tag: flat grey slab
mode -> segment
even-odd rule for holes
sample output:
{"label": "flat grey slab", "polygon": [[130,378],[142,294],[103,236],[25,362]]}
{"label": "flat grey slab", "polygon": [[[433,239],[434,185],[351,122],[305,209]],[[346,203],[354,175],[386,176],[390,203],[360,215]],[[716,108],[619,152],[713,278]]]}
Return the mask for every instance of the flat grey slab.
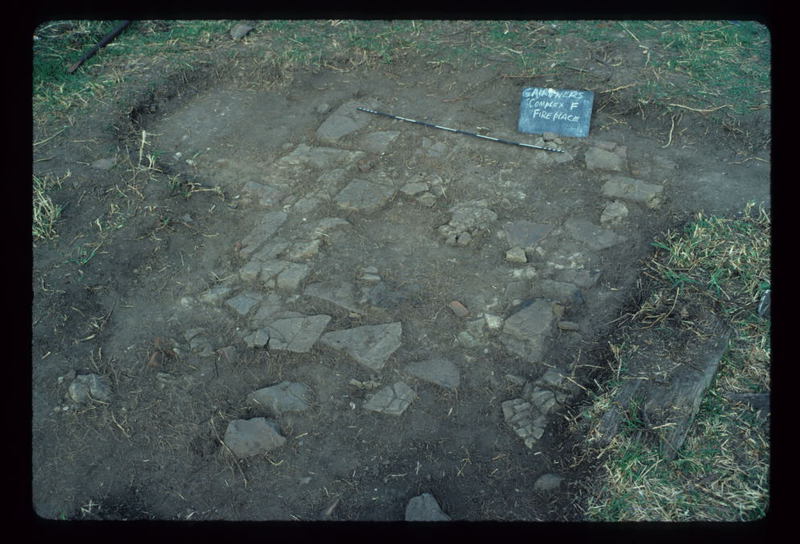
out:
{"label": "flat grey slab", "polygon": [[277,416],[285,412],[294,411],[303,411],[309,408],[313,393],[310,387],[302,383],[294,382],[284,381],[275,385],[260,389],[248,395],[248,401],[256,404],[269,410],[273,415]]}
{"label": "flat grey slab", "polygon": [[258,417],[247,420],[236,419],[230,422],[224,436],[224,443],[237,457],[242,458],[259,455],[281,446],[286,442],[286,438],[280,434],[277,424],[263,417]]}
{"label": "flat grey slab", "polygon": [[416,393],[404,382],[398,382],[380,390],[371,396],[364,406],[367,410],[379,412],[391,415],[401,415],[417,397]]}
{"label": "flat grey slab", "polygon": [[319,338],[332,316],[324,315],[315,315],[313,316],[280,319],[272,322],[267,328],[270,334],[269,349],[305,353],[309,351]]}
{"label": "flat grey slab", "polygon": [[355,179],[342,189],[334,199],[337,205],[344,210],[368,212],[375,211],[385,204],[394,195],[394,188],[376,183],[360,179]]}
{"label": "flat grey slab", "polygon": [[539,361],[544,350],[544,343],[551,333],[553,323],[556,318],[550,302],[542,299],[537,299],[528,306],[520,310],[508,318],[504,323],[500,340],[511,351],[528,360]]}
{"label": "flat grey slab", "polygon": [[528,249],[535,247],[539,242],[543,238],[553,229],[553,226],[548,224],[540,224],[525,220],[520,220],[504,224],[505,233],[510,247],[518,247]]}
{"label": "flat grey slab", "polygon": [[575,218],[571,218],[566,221],[565,226],[567,231],[574,239],[584,243],[592,249],[597,251],[611,247],[625,241],[626,237],[618,234],[611,230],[596,225],[585,219]]}
{"label": "flat grey slab", "polygon": [[317,137],[321,142],[328,143],[335,143],[343,137],[356,131],[366,126],[371,120],[369,114],[355,109],[359,106],[375,107],[374,103],[370,105],[360,101],[348,101],[343,104],[332,113],[320,126],[316,132]]}
{"label": "flat grey slab", "polygon": [[410,499],[405,511],[405,521],[448,521],[452,519],[443,512],[440,506],[433,495],[429,493],[424,493]]}
{"label": "flat grey slab", "polygon": [[321,343],[335,349],[344,350],[356,361],[373,370],[378,370],[382,369],[390,355],[401,346],[402,325],[399,321],[385,324],[364,326],[326,333],[320,339]]}
{"label": "flat grey slab", "polygon": [[399,136],[400,132],[398,131],[378,131],[374,132],[371,132],[360,139],[361,147],[367,151],[377,153],[382,153],[387,151],[394,140]]}
{"label": "flat grey slab", "polygon": [[659,207],[663,199],[663,186],[655,184],[651,184],[637,179],[621,176],[608,176],[602,188],[603,195],[609,198],[617,198],[637,202],[645,205],[652,210]]}
{"label": "flat grey slab", "polygon": [[452,361],[441,358],[436,358],[428,360],[420,361],[412,363],[406,366],[405,370],[410,374],[422,380],[450,389],[456,389],[460,382],[460,374],[458,369]]}
{"label": "flat grey slab", "polygon": [[314,283],[307,285],[304,290],[304,295],[321,299],[332,303],[349,311],[358,311],[358,306],[355,299],[355,291],[352,284],[332,281]]}
{"label": "flat grey slab", "polygon": [[625,158],[621,153],[608,150],[597,147],[593,147],[585,152],[585,163],[587,169],[592,170],[623,171],[626,167],[626,162]]}
{"label": "flat grey slab", "polygon": [[274,234],[283,224],[287,218],[287,214],[281,211],[273,211],[264,214],[259,222],[255,225],[253,229],[242,241],[242,248],[240,252],[245,256],[248,256],[255,251]]}
{"label": "flat grey slab", "polygon": [[239,314],[243,316],[247,314],[254,306],[260,302],[261,296],[256,293],[247,292],[239,294],[227,300],[226,304]]}

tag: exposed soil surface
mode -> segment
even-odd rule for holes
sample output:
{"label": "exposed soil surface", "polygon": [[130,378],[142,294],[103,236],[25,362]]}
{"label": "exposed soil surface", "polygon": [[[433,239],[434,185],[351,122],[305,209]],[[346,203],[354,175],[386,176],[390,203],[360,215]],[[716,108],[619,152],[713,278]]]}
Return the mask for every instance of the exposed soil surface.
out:
{"label": "exposed soil surface", "polygon": [[[582,439],[569,417],[604,360],[603,335],[632,295],[640,264],[656,234],[701,211],[728,214],[750,201],[769,203],[769,163],[752,157],[768,158],[769,118],[760,111],[732,127],[690,111],[678,116],[598,92],[588,138],[525,135],[515,132],[522,87],[585,88],[576,71],[529,80],[506,77],[502,64],[467,72],[406,61],[363,71],[324,69],[287,75],[257,64],[230,71],[222,61],[189,72],[154,74],[124,98],[35,150],[39,175],[71,173],[53,199],[66,203],[57,240],[35,246],[33,279],[33,494],[36,512],[46,518],[291,520],[402,520],[411,498],[429,492],[452,520],[567,520],[580,518],[580,491],[591,466],[574,461]],[[558,153],[508,146],[358,112],[359,106],[565,151]],[[253,392],[285,382],[299,384],[294,405],[253,399]],[[269,448],[252,443],[263,435],[234,436],[239,420],[265,421],[273,440]],[[88,373],[102,378],[83,403],[72,380]],[[54,132],[53,127],[36,126],[37,141]],[[94,163],[114,157],[114,167]]]}

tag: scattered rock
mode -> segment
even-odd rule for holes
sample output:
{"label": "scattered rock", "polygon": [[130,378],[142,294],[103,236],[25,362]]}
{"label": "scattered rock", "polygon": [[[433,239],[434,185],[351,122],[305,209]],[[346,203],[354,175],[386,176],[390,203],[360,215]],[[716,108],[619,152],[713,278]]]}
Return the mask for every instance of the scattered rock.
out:
{"label": "scattered rock", "polygon": [[380,275],[378,275],[378,269],[372,265],[367,267],[362,267],[359,271],[358,279],[363,282],[368,283],[379,283],[382,279]]}
{"label": "scattered rock", "polygon": [[602,193],[605,197],[617,199],[622,199],[640,203],[645,205],[651,209],[656,209],[661,205],[662,201],[663,186],[644,182],[636,179],[620,176],[607,176],[606,181],[602,187]]}
{"label": "scattered rock", "polygon": [[442,511],[434,496],[429,493],[424,493],[420,495],[412,498],[407,505],[405,513],[405,521],[451,521],[450,517]]}
{"label": "scattered rock", "polygon": [[540,414],[536,411],[531,403],[521,398],[505,401],[501,405],[505,421],[519,437],[523,439],[525,446],[531,449],[543,435],[546,427],[546,416]]}
{"label": "scattered rock", "polygon": [[236,457],[244,458],[262,454],[284,445],[286,438],[280,434],[278,424],[263,417],[258,417],[247,420],[234,420],[229,423],[224,436],[224,443],[233,453]]}
{"label": "scattered rock", "polygon": [[241,39],[251,31],[254,27],[253,25],[245,23],[239,23],[232,28],[230,32],[232,39],[237,40]]}
{"label": "scattered rock", "polygon": [[564,478],[556,474],[548,473],[539,477],[534,484],[533,488],[537,491],[549,491],[559,489]]}
{"label": "scattered rock", "polygon": [[270,411],[271,415],[275,416],[279,416],[285,412],[295,411],[296,412],[307,410],[313,397],[313,393],[310,387],[302,383],[294,382],[284,381],[276,385],[260,389],[247,396],[248,401],[259,405]]}
{"label": "scattered rock", "polygon": [[361,364],[373,370],[378,370],[382,369],[390,355],[401,346],[402,325],[399,321],[385,324],[363,326],[345,330],[329,332],[323,335],[320,340],[324,345],[337,349],[346,351],[351,357]]}
{"label": "scattered rock", "polygon": [[561,330],[566,331],[579,331],[580,329],[579,325],[576,322],[563,320],[557,323],[557,327]]}
{"label": "scattered rock", "polygon": [[484,319],[486,323],[487,328],[492,331],[501,329],[503,324],[503,318],[500,316],[486,313],[488,314],[484,314]]}
{"label": "scattered rock", "polygon": [[408,183],[401,188],[399,191],[409,196],[414,196],[422,193],[428,191],[428,184],[424,182],[412,182]]}
{"label": "scattered rock", "polygon": [[628,216],[629,212],[628,208],[624,203],[615,200],[606,205],[601,214],[600,222],[604,225],[617,226],[621,224],[624,219]]}
{"label": "scattered rock", "polygon": [[394,195],[394,188],[359,179],[355,179],[342,189],[334,199],[335,203],[341,208],[348,211],[373,212],[383,206]]}
{"label": "scattered rock", "polygon": [[534,282],[534,292],[536,296],[556,301],[569,306],[577,306],[583,303],[584,300],[579,288],[575,284],[567,282],[546,279],[540,281]]}
{"label": "scattered rock", "polygon": [[68,395],[71,400],[78,404],[84,404],[94,400],[102,402],[108,402],[111,400],[112,392],[110,385],[106,377],[95,374],[85,374],[76,376],[68,388]]}
{"label": "scattered rock", "polygon": [[404,382],[398,382],[380,390],[371,396],[364,406],[365,409],[392,415],[401,415],[417,397],[416,393]]}
{"label": "scattered rock", "polygon": [[233,290],[227,286],[219,285],[208,290],[199,296],[199,300],[207,304],[217,304],[229,294]]}
{"label": "scattered rock", "polygon": [[317,255],[322,244],[321,238],[318,238],[310,241],[299,242],[295,244],[285,253],[285,258],[290,261],[305,261],[310,259]]}
{"label": "scattered rock", "polygon": [[410,374],[422,380],[427,381],[448,389],[456,389],[460,382],[460,375],[458,369],[455,364],[446,359],[440,358],[435,358],[429,360],[412,363],[406,366],[405,370]]}
{"label": "scattered rock", "polygon": [[620,243],[624,242],[627,238],[612,231],[598,226],[585,219],[571,218],[566,221],[565,226],[567,231],[574,239],[584,243],[592,249],[597,251],[609,248]]}
{"label": "scattered rock", "polygon": [[517,263],[527,263],[527,257],[524,249],[520,247],[513,247],[506,252],[505,258],[508,262]]}
{"label": "scattered rock", "polygon": [[329,315],[313,315],[315,316],[289,318],[276,320],[268,326],[270,342],[269,346],[270,350],[281,350],[302,353],[307,353],[317,341],[331,319]]}
{"label": "scattered rock", "polygon": [[467,246],[478,232],[488,230],[489,224],[497,219],[497,214],[488,208],[488,203],[484,199],[457,204],[450,209],[452,216],[448,224],[440,226],[438,231],[445,239],[445,244],[457,246]]}

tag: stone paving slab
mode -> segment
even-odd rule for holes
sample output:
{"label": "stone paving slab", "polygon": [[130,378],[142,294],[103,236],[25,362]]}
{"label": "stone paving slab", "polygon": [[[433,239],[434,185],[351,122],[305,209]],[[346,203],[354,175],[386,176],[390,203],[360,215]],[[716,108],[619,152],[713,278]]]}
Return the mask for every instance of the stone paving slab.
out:
{"label": "stone paving slab", "polygon": [[429,493],[424,493],[409,500],[405,512],[405,521],[418,521],[422,522],[435,521],[451,521],[450,516],[443,512],[440,506],[433,495]]}
{"label": "stone paving slab", "polygon": [[574,239],[584,243],[593,250],[598,251],[609,248],[626,241],[626,237],[608,229],[605,229],[585,219],[577,218],[571,218],[566,221],[565,226],[566,230]]}
{"label": "stone paving slab", "polygon": [[315,315],[313,316],[280,319],[273,322],[267,327],[270,336],[269,349],[304,353],[308,352],[317,341],[331,319],[329,315]]}
{"label": "stone paving slab", "polygon": [[259,222],[247,236],[242,241],[242,248],[240,251],[244,256],[248,256],[257,250],[281,227],[288,217],[286,213],[281,211],[273,211],[265,214]]}
{"label": "stone paving slab", "polygon": [[359,308],[356,302],[356,298],[354,286],[349,283],[342,283],[334,281],[327,281],[309,284],[304,288],[304,295],[321,299],[334,304],[350,312],[358,312]]}
{"label": "stone paving slab", "polygon": [[330,332],[322,335],[320,342],[324,345],[347,352],[355,360],[366,367],[377,371],[383,368],[389,356],[401,346],[402,325],[399,321],[385,324],[363,326],[350,329]]}
{"label": "stone paving slab", "polygon": [[504,323],[500,340],[512,352],[529,361],[538,362],[543,354],[545,340],[551,335],[552,325],[556,318],[551,303],[543,299],[537,299],[528,306],[511,315]]}
{"label": "stone paving slab", "polygon": [[454,363],[449,360],[441,358],[436,358],[428,360],[415,362],[410,364],[405,367],[406,372],[420,379],[440,386],[449,389],[455,389],[459,386],[460,380],[460,374],[458,369]]}
{"label": "stone paving slab", "polygon": [[417,397],[416,393],[404,382],[398,382],[380,390],[371,396],[364,406],[365,409],[391,415],[401,415]]}
{"label": "stone paving slab", "polygon": [[335,203],[341,208],[348,211],[373,212],[382,207],[394,194],[394,188],[380,184],[360,179],[355,179],[342,189],[334,199]]}
{"label": "stone paving slab", "polygon": [[247,420],[236,419],[230,422],[227,428],[223,439],[225,444],[236,457],[244,458],[262,454],[281,446],[286,442],[286,438],[280,434],[277,424],[263,417],[257,417]]}
{"label": "stone paving slab", "polygon": [[525,220],[516,220],[518,221],[509,222],[504,225],[504,229],[510,248],[519,247],[523,249],[533,249],[554,227],[548,224],[539,224]]}
{"label": "stone paving slab", "polygon": [[659,208],[663,200],[663,186],[655,184],[651,184],[637,179],[621,176],[606,176],[606,181],[602,187],[602,192],[605,197],[616,199],[623,199],[639,203],[644,205],[651,209]]}
{"label": "stone paving slab", "polygon": [[298,412],[307,410],[310,406],[313,395],[311,388],[303,383],[284,381],[278,384],[260,389],[248,395],[247,400],[269,410],[273,415],[278,416],[286,412]]}
{"label": "stone paving slab", "polygon": [[342,138],[365,127],[371,120],[369,114],[360,111],[355,108],[362,106],[373,108],[378,106],[372,101],[360,101],[352,100],[344,103],[331,114],[320,126],[316,132],[317,139],[325,143],[332,144],[337,142]]}

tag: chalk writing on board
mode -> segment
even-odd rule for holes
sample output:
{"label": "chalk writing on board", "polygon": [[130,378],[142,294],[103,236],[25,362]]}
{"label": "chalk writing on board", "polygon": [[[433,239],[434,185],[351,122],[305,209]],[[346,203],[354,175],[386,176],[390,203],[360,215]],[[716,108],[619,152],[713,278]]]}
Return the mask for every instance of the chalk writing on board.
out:
{"label": "chalk writing on board", "polygon": [[594,95],[592,91],[564,90],[532,87],[523,89],[521,102],[518,128],[520,132],[539,134],[546,132],[550,132],[567,136],[584,137],[588,135]]}

